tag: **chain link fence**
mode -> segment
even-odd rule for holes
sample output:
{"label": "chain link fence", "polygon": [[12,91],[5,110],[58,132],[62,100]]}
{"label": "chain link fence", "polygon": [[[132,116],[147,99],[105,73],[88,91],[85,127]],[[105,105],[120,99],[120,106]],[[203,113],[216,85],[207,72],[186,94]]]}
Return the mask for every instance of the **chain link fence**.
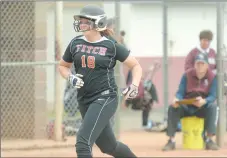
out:
{"label": "chain link fence", "polygon": [[[33,2],[10,2],[2,1],[1,4],[1,31],[1,64],[2,62],[1,71],[1,112],[2,138],[5,139],[26,138],[26,139],[34,137],[34,122],[35,104],[34,100],[35,94],[35,82],[34,82],[36,71],[33,66],[27,66],[21,65],[18,63],[26,62],[35,62],[35,40],[34,23],[35,17],[34,8],[35,6]],[[13,66],[13,63],[17,63],[17,66]]]}
{"label": "chain link fence", "polygon": [[[28,2],[18,1],[2,1],[0,6],[1,14],[0,20],[1,50],[1,130],[1,136],[3,143],[9,140],[19,140],[24,139],[33,140],[41,138],[42,139],[54,139],[55,103],[56,72],[57,61],[55,61],[55,55],[53,52],[53,60],[48,60],[46,41],[39,32],[42,31],[41,24],[37,25],[37,21],[40,21],[40,17],[37,18],[38,11],[36,9],[37,2],[32,1]],[[64,136],[75,136],[81,124],[81,117],[78,111],[78,104],[76,98],[77,91],[68,84],[63,84],[62,91],[63,99],[61,104],[64,106],[64,113],[62,126]],[[43,4],[43,8],[53,5],[54,7],[55,3]]]}
{"label": "chain link fence", "polygon": [[[77,96],[77,90],[72,86],[68,83],[66,83],[66,86],[64,90],[63,102],[64,106],[64,114],[63,125],[65,126],[65,130],[64,131],[67,137],[68,136],[75,136],[76,132],[77,133],[82,122],[81,116],[80,116],[78,107]],[[73,65],[71,69],[71,70],[73,74],[75,74],[75,70]]]}

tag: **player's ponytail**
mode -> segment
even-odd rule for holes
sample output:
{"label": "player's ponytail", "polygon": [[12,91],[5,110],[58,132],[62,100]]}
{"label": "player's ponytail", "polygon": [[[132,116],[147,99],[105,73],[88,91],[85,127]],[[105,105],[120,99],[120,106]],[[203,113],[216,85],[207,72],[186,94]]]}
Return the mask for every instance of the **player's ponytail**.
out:
{"label": "player's ponytail", "polygon": [[101,32],[102,37],[103,36],[110,37],[117,41],[118,42],[120,41],[115,37],[114,32],[110,29],[107,28],[106,30],[102,31]]}
{"label": "player's ponytail", "polygon": [[103,36],[109,36],[113,37],[114,35],[113,31],[112,30],[107,28],[107,29],[101,32]]}

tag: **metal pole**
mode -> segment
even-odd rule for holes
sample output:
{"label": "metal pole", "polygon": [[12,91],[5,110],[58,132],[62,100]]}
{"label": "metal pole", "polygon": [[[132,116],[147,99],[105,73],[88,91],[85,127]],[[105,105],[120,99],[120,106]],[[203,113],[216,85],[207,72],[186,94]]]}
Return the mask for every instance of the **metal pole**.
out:
{"label": "metal pole", "polygon": [[224,75],[223,66],[222,61],[223,63],[223,57],[224,39],[224,3],[218,2],[216,4],[217,28],[217,70],[217,79],[218,83],[217,90],[217,102],[219,109],[219,114],[217,131],[217,143],[221,148],[224,144],[224,137],[226,128],[226,122],[225,124],[226,119],[226,115],[225,114],[226,110],[225,107],[223,89],[224,85],[224,79],[223,81]]}
{"label": "metal pole", "polygon": [[[114,129],[116,137],[119,138],[120,136],[120,119],[119,112],[121,104],[121,100],[120,97],[121,93],[119,89],[118,90],[119,97],[118,100],[118,106],[117,111],[115,115],[115,120]],[[116,0],[115,3],[115,18],[116,16],[115,21],[115,34],[117,38],[120,36],[120,2]],[[118,85],[119,87],[121,82],[120,78],[121,80],[120,74],[121,76],[120,71],[120,66],[122,66],[118,63],[117,62],[115,69],[115,77],[117,80]]]}
{"label": "metal pole", "polygon": [[53,64],[58,64],[58,62],[56,61],[38,61],[34,62],[2,62],[1,65],[2,67],[7,66],[53,66]]}
{"label": "metal pole", "polygon": [[[56,115],[55,122],[55,140],[58,141],[62,141],[63,139],[62,134],[63,110],[63,93],[62,88],[63,90],[63,85],[64,81],[58,72],[57,71],[56,80],[56,85],[55,110]],[[56,42],[55,43],[56,49],[54,50],[59,51],[60,56],[62,56],[62,33],[63,15],[63,2],[61,1],[57,1],[55,2],[56,6],[55,22],[56,27],[55,34],[55,38]]]}
{"label": "metal pole", "polygon": [[117,36],[120,36],[120,2],[116,0],[115,3],[115,32]]}
{"label": "metal pole", "polygon": [[164,102],[164,120],[168,119],[167,118],[168,101],[168,6],[166,2],[164,0],[162,5],[163,11],[163,42],[163,73],[163,86]]}

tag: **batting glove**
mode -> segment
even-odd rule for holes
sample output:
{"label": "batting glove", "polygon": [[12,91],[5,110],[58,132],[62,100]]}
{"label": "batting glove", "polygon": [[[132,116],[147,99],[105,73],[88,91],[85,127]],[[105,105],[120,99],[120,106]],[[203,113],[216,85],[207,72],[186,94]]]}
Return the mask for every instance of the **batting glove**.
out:
{"label": "batting glove", "polygon": [[74,87],[79,89],[79,88],[83,87],[84,83],[82,79],[80,79],[84,76],[80,74],[75,74],[77,75],[69,75],[68,80],[70,84]]}
{"label": "batting glove", "polygon": [[121,93],[125,96],[126,101],[127,100],[128,100],[136,98],[138,94],[138,86],[136,86],[132,84]]}

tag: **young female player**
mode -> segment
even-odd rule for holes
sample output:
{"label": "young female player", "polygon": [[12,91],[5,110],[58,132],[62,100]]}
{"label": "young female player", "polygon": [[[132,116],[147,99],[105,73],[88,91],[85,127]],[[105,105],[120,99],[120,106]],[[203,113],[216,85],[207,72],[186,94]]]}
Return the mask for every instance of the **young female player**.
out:
{"label": "young female player", "polygon": [[[83,120],[83,122],[77,136],[76,147],[77,157],[92,157],[92,149],[94,142],[99,147],[101,151],[114,157],[136,157],[126,145],[117,141],[110,125],[110,119],[114,114],[117,108],[118,102],[117,86],[114,77],[114,67],[117,61],[119,61],[128,66],[132,71],[133,79],[131,85],[123,91],[123,93],[126,99],[131,99],[136,97],[138,93],[138,87],[142,73],[141,67],[135,58],[131,56],[129,51],[123,46],[105,37],[110,32],[106,29],[107,23],[107,18],[104,11],[100,7],[93,5],[88,5],[81,9],[80,14],[74,16],[74,27],[76,32],[83,32],[83,35],[75,37],[69,44],[59,64],[59,70],[62,76],[76,88],[78,88],[78,99],[79,107]],[[73,62],[77,74],[71,74],[70,68]]]}

